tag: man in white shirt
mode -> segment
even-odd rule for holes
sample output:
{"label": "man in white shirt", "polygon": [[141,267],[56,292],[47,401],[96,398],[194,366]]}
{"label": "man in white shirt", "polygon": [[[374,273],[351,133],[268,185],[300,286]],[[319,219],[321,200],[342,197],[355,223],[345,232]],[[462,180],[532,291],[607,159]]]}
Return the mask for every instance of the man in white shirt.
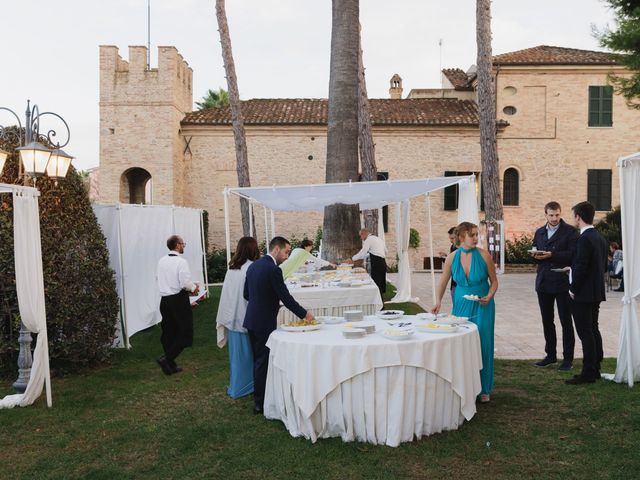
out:
{"label": "man in white shirt", "polygon": [[160,310],[162,318],[161,327],[162,327],[161,342],[165,354],[156,361],[167,376],[183,370],[174,362],[183,349],[192,345],[193,337],[193,318],[189,298],[190,294],[197,295],[199,291],[199,286],[192,282],[189,266],[186,260],[180,256],[184,251],[186,244],[180,236],[173,235],[167,239],[167,246],[171,253],[159,260],[157,270],[157,283],[161,295]]}
{"label": "man in white shirt", "polygon": [[370,234],[368,230],[365,228],[360,230],[359,235],[363,242],[362,249],[352,257],[345,260],[345,263],[352,263],[357,260],[364,260],[368,255],[370,259],[371,270],[370,273],[373,280],[379,288],[381,296],[386,292],[386,255],[384,243],[379,237]]}

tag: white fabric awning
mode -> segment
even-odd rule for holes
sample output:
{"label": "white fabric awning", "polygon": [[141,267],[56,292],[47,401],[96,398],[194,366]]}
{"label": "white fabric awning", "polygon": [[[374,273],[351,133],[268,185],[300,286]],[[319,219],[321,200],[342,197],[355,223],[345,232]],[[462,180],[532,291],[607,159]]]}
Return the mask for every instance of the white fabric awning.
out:
{"label": "white fabric awning", "polygon": [[228,188],[227,191],[255,202],[275,211],[322,211],[325,207],[335,204],[360,204],[360,210],[377,209],[389,204],[405,201],[415,197],[459,183],[475,182],[474,174],[468,176],[446,177],[410,180],[396,180],[361,182],[336,183],[307,185],[260,187],[246,187]]}

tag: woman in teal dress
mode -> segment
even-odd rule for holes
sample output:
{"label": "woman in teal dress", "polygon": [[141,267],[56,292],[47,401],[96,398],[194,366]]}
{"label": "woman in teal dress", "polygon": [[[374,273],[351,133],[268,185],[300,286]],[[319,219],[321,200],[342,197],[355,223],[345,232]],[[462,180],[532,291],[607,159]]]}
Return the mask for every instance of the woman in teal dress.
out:
{"label": "woman in teal dress", "polygon": [[[463,222],[456,227],[456,233],[459,243],[459,248],[448,255],[443,268],[443,272],[437,288],[436,303],[431,312],[436,314],[440,311],[442,298],[451,277],[457,284],[454,300],[452,315],[466,317],[477,326],[480,338],[483,367],[480,372],[482,389],[480,396],[480,402],[488,402],[493,388],[494,333],[495,311],[494,297],[498,287],[495,266],[491,257],[487,251],[477,247],[478,239],[478,228],[475,224],[468,222]],[[479,297],[479,301],[465,299],[464,295],[475,295]]]}

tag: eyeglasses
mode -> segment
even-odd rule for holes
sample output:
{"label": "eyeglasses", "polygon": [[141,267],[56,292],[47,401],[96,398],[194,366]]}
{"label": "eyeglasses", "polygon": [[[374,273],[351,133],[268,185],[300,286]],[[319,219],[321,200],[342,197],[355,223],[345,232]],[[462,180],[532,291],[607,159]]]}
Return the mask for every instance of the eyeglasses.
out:
{"label": "eyeglasses", "polygon": [[185,242],[178,242],[178,244],[185,246],[188,244]]}

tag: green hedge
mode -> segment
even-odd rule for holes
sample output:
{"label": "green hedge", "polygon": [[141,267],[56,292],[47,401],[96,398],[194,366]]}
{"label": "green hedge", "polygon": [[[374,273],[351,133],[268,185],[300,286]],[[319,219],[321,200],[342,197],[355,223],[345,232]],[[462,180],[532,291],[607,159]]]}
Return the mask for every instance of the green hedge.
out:
{"label": "green hedge", "polygon": [[531,249],[533,244],[533,237],[528,235],[523,235],[512,240],[506,240],[505,245],[505,263],[510,264],[534,264],[535,262],[531,256],[527,251]]}

